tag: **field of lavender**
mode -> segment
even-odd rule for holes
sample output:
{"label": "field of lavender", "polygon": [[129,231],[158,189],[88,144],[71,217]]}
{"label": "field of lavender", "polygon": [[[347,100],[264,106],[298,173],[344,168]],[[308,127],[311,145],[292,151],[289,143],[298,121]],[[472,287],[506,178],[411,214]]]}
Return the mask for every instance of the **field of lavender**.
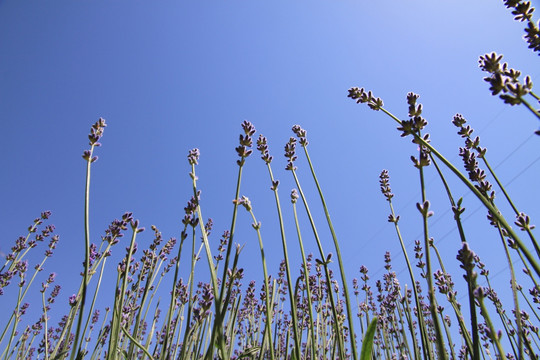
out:
{"label": "field of lavender", "polygon": [[[256,133],[255,125],[244,120],[236,149],[238,171],[231,225],[216,242],[211,237],[214,223],[203,216],[204,206],[198,184],[199,149],[188,150],[187,161],[193,194],[185,206],[180,237],[166,240],[155,226],[147,230],[128,212],[111,223],[97,243],[90,235],[90,179],[107,123],[101,118],[91,126],[88,149],[81,155],[86,164],[84,254],[80,285],[68,299],[69,311],[59,319],[48,315],[55,303],[63,301],[53,272],[40,284],[35,280],[53,254],[59,239],[49,221],[50,211],[44,211],[15,242],[0,269],[0,298],[11,294],[12,308],[4,309],[0,339],[0,359],[427,359],[539,359],[540,247],[535,238],[531,219],[515,205],[489,162],[487,152],[465,118],[457,113],[451,121],[464,144],[459,150],[462,165],[454,164],[431,142],[418,94],[407,93],[407,120],[403,120],[386,109],[382,100],[362,88],[349,88],[348,97],[395,121],[401,137],[409,138],[419,150],[411,159],[420,179],[421,197],[415,205],[423,222],[422,239],[415,242],[414,254],[408,254],[399,225],[400,217],[394,210],[389,171],[380,172],[381,201],[389,202],[388,226],[394,226],[407,266],[407,281],[415,286],[405,288],[393,268],[390,253],[385,254],[385,273],[375,282],[366,267],[360,267],[360,278],[348,278],[336,232],[308,150],[307,130],[296,124],[285,147],[286,171],[291,174],[297,187],[284,196],[272,170],[275,163],[265,136]],[[492,288],[489,271],[469,243],[463,224],[463,198],[456,198],[446,174],[456,177],[483,205],[489,222],[495,229],[513,281],[507,288]],[[241,191],[242,177],[247,158],[260,156],[268,171],[268,186],[273,192],[281,236],[282,260],[275,276],[268,270],[260,220],[256,216],[257,209]],[[461,273],[446,272],[444,260],[430,234],[431,205],[426,194],[425,173],[429,167],[440,177],[462,243],[459,251],[451,256],[460,263]],[[502,55],[491,53],[480,56],[479,63],[492,94],[511,106],[524,106],[540,121],[540,96],[533,92],[532,80],[502,61]],[[258,283],[239,266],[243,247],[235,241],[237,214],[243,210],[250,215],[260,250],[260,264],[264,278]],[[540,55],[540,30],[529,1],[503,1],[516,20],[525,24],[525,40],[532,51]],[[297,170],[298,156],[306,159],[326,220],[322,225],[312,213]],[[42,315],[35,320],[27,316],[29,289],[40,288]],[[304,245],[298,210],[308,220],[316,245],[314,254]],[[297,237],[294,242],[286,238],[283,206],[292,206]],[[324,249],[316,226],[328,227],[334,246]],[[454,278],[466,279],[466,300],[461,303],[454,286]],[[137,238],[142,231],[152,232],[153,240],[147,248],[139,248]],[[196,265],[207,266],[209,280],[201,282],[196,275]],[[33,268],[29,266],[28,256],[44,250],[42,261]],[[302,257],[299,265],[289,256],[288,247],[298,246]],[[100,309],[98,298],[114,294],[114,303]],[[115,288],[102,287],[103,276],[116,276]],[[123,253],[121,262],[110,264],[111,253]],[[508,293],[513,302],[502,305],[501,293]],[[192,272],[181,275],[180,264],[187,264]],[[157,295],[166,285],[167,298],[159,300]],[[511,206],[513,213],[502,212],[500,203]]]}

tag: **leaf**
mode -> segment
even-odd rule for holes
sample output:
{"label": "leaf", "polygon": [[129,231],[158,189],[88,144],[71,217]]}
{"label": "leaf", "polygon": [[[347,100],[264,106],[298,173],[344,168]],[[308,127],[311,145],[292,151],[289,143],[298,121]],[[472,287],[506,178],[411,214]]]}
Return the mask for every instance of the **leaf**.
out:
{"label": "leaf", "polygon": [[64,351],[59,353],[55,356],[53,360],[56,360],[63,359],[66,354],[68,354],[68,350],[66,350]]}
{"label": "leaf", "polygon": [[370,323],[366,331],[362,345],[362,347],[360,355],[360,360],[370,360],[372,356],[373,341],[377,326],[377,317],[375,317]]}
{"label": "leaf", "polygon": [[84,358],[85,353],[81,348],[77,354],[76,359],[77,360],[83,360]]}
{"label": "leaf", "polygon": [[256,354],[261,348],[257,346],[254,346],[243,351],[238,358],[239,359],[250,357],[250,358]]}

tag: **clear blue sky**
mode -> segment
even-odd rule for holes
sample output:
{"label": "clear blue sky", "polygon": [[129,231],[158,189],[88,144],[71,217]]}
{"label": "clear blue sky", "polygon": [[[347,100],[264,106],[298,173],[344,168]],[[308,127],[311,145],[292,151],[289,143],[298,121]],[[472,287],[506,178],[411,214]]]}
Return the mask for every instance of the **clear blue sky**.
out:
{"label": "clear blue sky", "polygon": [[[373,273],[382,269],[384,251],[391,251],[396,272],[404,269],[393,227],[386,222],[388,207],[379,191],[378,176],[382,169],[388,169],[405,240],[410,245],[421,236],[421,220],[414,205],[419,199],[419,178],[408,157],[417,152],[409,140],[400,138],[391,119],[346,99],[348,87],[365,87],[384,99],[386,108],[403,118],[407,115],[405,96],[410,90],[420,94],[434,145],[460,166],[457,150],[462,143],[450,121],[455,113],[462,113],[479,134],[501,178],[518,205],[540,226],[539,195],[536,184],[540,170],[540,138],[530,136],[539,123],[523,109],[508,107],[490,94],[477,63],[479,56],[492,51],[504,54],[510,65],[539,80],[538,59],[521,40],[523,25],[516,23],[500,1],[417,1],[228,1],[224,2],[150,1],[0,1],[0,117],[2,133],[0,191],[0,250],[5,254],[40,212],[49,209],[61,241],[38,284],[53,270],[63,288],[62,300],[76,291],[84,253],[83,210],[85,164],[81,157],[91,124],[102,116],[108,123],[93,171],[91,213],[92,237],[96,242],[110,222],[130,210],[147,230],[154,223],[166,238],[179,236],[184,205],[192,194],[186,154],[194,146],[202,151],[198,170],[204,216],[214,218],[213,251],[217,246],[220,234],[229,227],[237,172],[235,149],[242,120],[250,120],[268,138],[275,176],[281,181],[280,192],[288,219],[287,236],[295,270],[300,265],[294,227],[290,219],[289,192],[294,186],[291,174],[284,170],[283,147],[296,123],[308,130],[309,149],[328,202],[347,266],[348,281],[357,276],[360,265],[365,264]],[[282,253],[274,204],[266,169],[256,152],[247,162],[241,193],[251,199],[262,229],[271,271],[275,275]],[[435,211],[431,233],[439,243],[449,268],[457,268],[455,258],[459,243],[439,180],[429,171],[428,196]],[[473,249],[485,260],[493,275],[504,268],[499,241],[480,210],[464,223]],[[241,263],[260,284],[261,276],[258,244],[247,213],[241,212],[236,240],[245,245]],[[298,164],[300,177],[317,217],[326,252],[334,252],[320,206],[300,154]],[[480,206],[472,196],[465,197],[466,216]],[[302,230],[309,251],[317,251],[306,225]],[[151,230],[141,235],[139,250],[152,240]],[[207,267],[204,258],[198,265],[202,281]],[[43,249],[38,249],[31,259],[39,262]],[[499,275],[503,287],[508,284],[507,274]],[[464,189],[458,185],[455,196],[462,196]],[[402,283],[409,283],[405,273],[400,274]],[[1,306],[11,304],[6,298],[0,300]],[[455,272],[454,279],[459,282],[462,274]],[[37,308],[39,284],[34,294]]]}

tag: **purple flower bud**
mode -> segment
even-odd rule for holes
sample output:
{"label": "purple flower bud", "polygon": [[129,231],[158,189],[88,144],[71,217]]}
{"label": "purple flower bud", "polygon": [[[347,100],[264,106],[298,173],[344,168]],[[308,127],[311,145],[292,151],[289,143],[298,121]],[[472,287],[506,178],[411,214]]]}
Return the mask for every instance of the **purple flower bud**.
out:
{"label": "purple flower bud", "polygon": [[195,148],[191,150],[190,149],[188,156],[188,160],[190,165],[197,165],[200,156],[200,152],[199,149]]}

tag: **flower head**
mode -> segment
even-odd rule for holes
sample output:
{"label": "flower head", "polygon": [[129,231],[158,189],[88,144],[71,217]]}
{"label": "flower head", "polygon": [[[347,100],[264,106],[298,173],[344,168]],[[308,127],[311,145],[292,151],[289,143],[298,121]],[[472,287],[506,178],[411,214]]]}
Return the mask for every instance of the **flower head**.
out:
{"label": "flower head", "polygon": [[82,155],[83,159],[92,163],[98,160],[98,156],[92,156],[93,152],[93,148],[102,145],[98,142],[103,135],[104,129],[107,126],[104,119],[100,118],[97,122],[92,125],[90,133],[88,136],[89,140],[89,144],[92,148],[89,150],[85,150]]}
{"label": "flower head", "polygon": [[240,134],[239,141],[240,145],[237,147],[235,149],[238,155],[241,159],[237,160],[237,164],[242,167],[245,162],[245,158],[250,156],[252,152],[251,148],[253,143],[251,136],[256,132],[255,128],[252,123],[248,122],[249,121],[244,121],[241,126],[242,126],[245,135]]}
{"label": "flower head", "polygon": [[200,152],[198,148],[194,148],[194,149],[189,150],[188,156],[188,160],[190,165],[197,165],[200,156]]}
{"label": "flower head", "polygon": [[261,133],[257,141],[257,148],[261,153],[261,159],[265,161],[265,163],[270,164],[273,158],[269,153],[268,150],[267,139]]}
{"label": "flower head", "polygon": [[307,131],[302,128],[298,125],[294,125],[292,128],[292,130],[299,139],[299,143],[304,147],[305,147],[309,144],[308,143],[306,136],[307,136]]}
{"label": "flower head", "polygon": [[296,170],[296,168],[294,165],[294,161],[298,158],[295,154],[296,142],[297,141],[295,138],[291,137],[285,146],[285,152],[284,156],[288,159],[288,163],[286,167],[286,170]]}

